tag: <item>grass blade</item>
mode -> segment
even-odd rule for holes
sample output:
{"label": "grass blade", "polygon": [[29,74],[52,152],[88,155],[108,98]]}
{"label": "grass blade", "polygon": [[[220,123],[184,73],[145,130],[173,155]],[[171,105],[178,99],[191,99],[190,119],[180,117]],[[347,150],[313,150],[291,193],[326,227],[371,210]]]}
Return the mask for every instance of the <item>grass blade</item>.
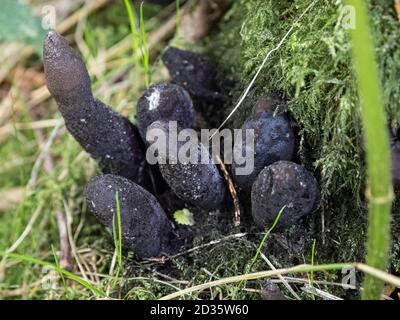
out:
{"label": "grass blade", "polygon": [[[314,279],[314,270],[311,270],[310,273],[310,285],[312,289],[313,294],[313,298],[315,301],[315,296]],[[315,263],[315,255],[316,239],[314,239],[312,247],[311,260],[311,266],[314,267]]]}
{"label": "grass blade", "polygon": [[310,272],[318,272],[338,270],[345,268],[353,267],[376,278],[394,285],[395,286],[400,286],[400,278],[399,278],[377,269],[360,263],[335,263],[331,264],[317,265],[313,266],[305,264],[287,268],[250,273],[216,280],[186,288],[160,298],[160,300],[169,300],[178,298],[187,294],[190,294],[196,291],[200,291],[218,286],[251,280],[266,278],[270,278],[274,276],[280,275]]}
{"label": "grass blade", "polygon": [[253,258],[249,268],[249,271],[253,266],[261,252],[261,250],[263,246],[270,234],[274,229],[278,223],[281,216],[281,215],[286,207],[286,204],[279,212],[277,216],[274,221],[273,225],[268,229],[263,238],[258,248],[257,249],[256,254]]}
{"label": "grass blade", "polygon": [[[115,216],[114,214],[112,228],[113,226],[113,236],[115,247],[117,251],[118,266],[121,268],[122,264],[122,229],[121,218],[120,207],[119,196],[119,192],[116,192],[116,214]],[[116,225],[115,223],[115,218],[117,221]]]}
{"label": "grass blade", "polygon": [[120,268],[122,265],[122,231],[121,218],[120,207],[119,196],[119,192],[117,192],[116,195],[116,209],[117,217],[118,235],[118,261]]}
{"label": "grass blade", "polygon": [[125,6],[128,14],[130,26],[132,37],[132,41],[134,57],[134,64],[137,70],[140,64],[139,43],[140,43],[139,36],[137,31],[136,18],[133,8],[130,2],[130,0],[124,0]]}
{"label": "grass blade", "polygon": [[143,8],[144,2],[142,2],[140,6],[140,22],[141,38],[142,58],[142,64],[144,69],[145,75],[145,83],[147,88],[148,88],[150,84],[149,75],[149,52],[147,42],[147,38],[144,21],[143,14]]}
{"label": "grass blade", "polygon": [[180,8],[180,0],[176,0],[176,35],[179,36],[180,30],[181,17]]}
{"label": "grass blade", "polygon": [[[391,182],[389,139],[387,130],[378,70],[373,42],[368,19],[367,4],[364,0],[348,0],[348,4],[354,7],[356,14],[356,28],[351,31],[353,47],[353,61],[358,80],[358,84],[364,133],[366,140],[368,179],[367,195],[369,202],[369,218],[367,252],[366,260],[368,265],[384,271],[387,267],[390,237],[390,217],[393,194]],[[366,274],[364,286],[363,299],[379,299],[384,286],[384,282]]]}
{"label": "grass blade", "polygon": [[8,254],[4,253],[0,253],[0,256],[5,256],[19,261],[26,262],[38,265],[50,267],[59,273],[80,284],[90,290],[98,297],[106,297],[106,294],[101,290],[86,281],[80,277],[68,271],[48,262],[42,260],[27,256],[12,253]]}

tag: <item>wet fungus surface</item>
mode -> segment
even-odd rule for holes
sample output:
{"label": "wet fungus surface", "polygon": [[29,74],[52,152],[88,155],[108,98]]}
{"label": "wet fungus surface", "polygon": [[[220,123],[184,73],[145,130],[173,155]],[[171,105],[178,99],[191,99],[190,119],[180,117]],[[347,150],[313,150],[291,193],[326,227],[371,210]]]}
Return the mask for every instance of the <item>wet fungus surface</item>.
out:
{"label": "wet fungus surface", "polygon": [[254,170],[248,175],[237,175],[235,170],[242,165],[238,165],[235,161],[232,166],[232,173],[234,174],[235,180],[240,190],[246,195],[250,194],[252,186],[258,175],[263,168],[279,160],[291,160],[294,152],[295,142],[293,131],[288,118],[286,114],[282,113],[274,115],[275,109],[279,101],[269,97],[263,97],[258,102],[253,109],[252,115],[246,120],[242,127],[243,133],[247,130],[254,130],[254,147],[246,143],[246,139],[244,133],[242,136],[242,144],[236,144],[234,150],[234,154],[254,154]]}
{"label": "wet fungus surface", "polygon": [[302,166],[289,161],[278,161],[267,167],[262,170],[253,185],[251,194],[252,208],[252,215],[254,220],[258,227],[265,228],[272,225],[281,209],[285,207],[278,222],[278,227],[288,227],[294,224],[301,218],[312,213],[317,208],[319,200],[319,187],[317,182],[313,175]]}
{"label": "wet fungus surface", "polygon": [[58,104],[61,113],[65,121],[67,129],[78,142],[92,157],[98,161],[103,172],[117,174],[132,180],[144,186],[149,186],[149,180],[146,167],[144,147],[136,128],[130,121],[101,102],[93,97],[90,78],[85,65],[80,57],[69,45],[66,40],[55,32],[51,31],[46,35],[44,46],[44,63],[45,75],[48,89]]}
{"label": "wet fungus surface", "polygon": [[87,185],[86,190],[86,198],[89,208],[101,223],[113,231],[113,218],[117,224],[117,212],[116,199],[117,191],[119,198],[122,235],[123,246],[133,250],[138,257],[145,258],[158,256],[161,252],[168,251],[169,243],[173,237],[171,224],[166,214],[155,197],[143,188],[131,181],[122,177],[114,175],[101,175],[91,179]]}
{"label": "wet fungus surface", "polygon": [[146,133],[149,126],[154,122],[158,120],[169,121],[175,121],[183,128],[192,128],[194,123],[194,116],[195,112],[191,98],[186,90],[177,85],[164,83],[160,83],[151,86],[148,90],[145,91],[139,100],[137,106],[137,122],[139,131],[142,138],[146,141]]}
{"label": "wet fungus surface", "polygon": [[[160,143],[160,148],[166,151],[158,155],[164,164],[159,164],[160,172],[167,183],[176,195],[185,202],[206,210],[215,210],[220,208],[226,198],[226,190],[225,183],[216,166],[212,161],[211,156],[206,148],[200,142],[190,150],[185,148],[185,142],[181,141],[175,146],[168,145],[170,127],[168,123],[163,121],[155,121],[149,128],[149,130],[156,129],[163,133],[166,138],[166,144],[164,149]],[[186,151],[188,155],[192,152],[191,156],[193,161],[188,160],[187,162],[178,161],[177,156]],[[201,163],[201,156],[208,160],[206,164]]]}
{"label": "wet fungus surface", "polygon": [[225,102],[226,97],[219,92],[219,90],[216,79],[216,68],[209,60],[198,54],[189,51],[183,50],[173,47],[169,47],[163,54],[162,59],[169,72],[173,82],[183,87],[191,94],[193,98],[203,101],[218,104]]}

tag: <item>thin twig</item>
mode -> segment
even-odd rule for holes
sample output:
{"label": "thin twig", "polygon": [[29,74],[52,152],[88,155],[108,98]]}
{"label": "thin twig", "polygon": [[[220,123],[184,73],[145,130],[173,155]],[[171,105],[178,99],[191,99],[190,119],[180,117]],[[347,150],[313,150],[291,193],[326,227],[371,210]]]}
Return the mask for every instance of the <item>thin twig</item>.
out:
{"label": "thin twig", "polygon": [[225,165],[221,159],[219,155],[215,155],[217,161],[220,166],[223,173],[225,179],[228,185],[228,188],[230,192],[233,201],[234,207],[234,216],[233,223],[235,227],[236,227],[240,226],[241,220],[240,206],[238,197],[236,189],[233,181]]}
{"label": "thin twig", "polygon": [[16,130],[26,130],[41,129],[48,128],[56,126],[59,122],[59,119],[48,119],[44,120],[41,120],[32,122],[24,123],[10,123],[1,127],[0,128],[0,142],[4,141],[7,135],[8,135]]}
{"label": "thin twig", "polygon": [[[99,9],[103,6],[110,2],[112,0],[99,0],[95,1],[92,1],[87,5],[78,10],[59,24],[56,29],[61,35],[71,28],[81,19],[89,15],[93,12]],[[33,48],[30,46],[26,46],[16,45],[15,51],[8,57],[10,58],[7,62],[8,67],[7,69],[7,73],[5,72],[0,73],[0,83],[2,83],[6,77],[10,70],[12,70],[19,61],[29,58],[34,52]]]}
{"label": "thin twig", "polygon": [[397,287],[400,288],[400,278],[393,275],[389,274],[386,272],[370,266],[362,263],[355,263],[354,266],[357,269],[367,274],[372,276],[377,279],[379,279],[385,282],[392,284]]}
{"label": "thin twig", "polygon": [[60,248],[60,267],[65,270],[70,271],[72,270],[71,257],[71,247],[69,241],[67,222],[66,218],[64,214],[60,209],[56,209],[56,215],[59,234]]}
{"label": "thin twig", "polygon": [[350,264],[336,264],[317,266],[312,266],[303,264],[293,267],[274,270],[264,271],[259,272],[240,275],[221,279],[201,284],[181,290],[163,297],[159,300],[169,300],[178,298],[184,295],[189,294],[193,292],[200,291],[211,288],[217,286],[240,282],[247,280],[254,280],[262,278],[268,278],[274,276],[292,273],[303,272],[313,269],[313,270],[318,271],[337,269],[341,269],[345,267],[353,266]]}
{"label": "thin twig", "polygon": [[27,189],[31,189],[36,182],[38,173],[45,158],[47,157],[50,150],[52,144],[59,130],[63,124],[63,121],[60,119],[58,123],[53,129],[47,141],[35,162],[35,163],[32,169],[30,179],[27,184]]}
{"label": "thin twig", "polygon": [[[296,284],[308,284],[310,279],[306,278],[284,277],[283,277],[284,278],[286,282]],[[332,286],[341,287],[343,288],[344,285],[342,283],[325,281],[321,280],[315,280],[314,283],[320,285]],[[358,288],[355,286],[347,285],[347,283],[345,289],[357,290],[358,289],[362,291],[364,291],[362,287]],[[245,288],[244,290],[249,292],[253,292],[260,293],[263,291],[261,290]],[[382,294],[381,298],[385,300],[393,300],[393,299],[386,295]],[[278,279],[270,279],[271,282],[276,283],[283,283],[282,280]]]}
{"label": "thin twig", "polygon": [[57,27],[57,32],[61,33],[61,34],[66,32],[67,31],[75,25],[82,19],[83,19],[91,14],[91,13],[96,11],[102,7],[108,4],[112,0],[97,0],[95,1],[89,1],[87,5],[83,6],[80,10],[78,10],[73,14],[60,23]]}
{"label": "thin twig", "polygon": [[400,278],[392,275],[380,270],[361,263],[338,263],[334,264],[318,265],[313,266],[305,264],[299,265],[293,267],[285,268],[269,271],[264,271],[234,276],[221,279],[183,289],[179,291],[163,297],[159,300],[169,300],[178,298],[184,295],[218,286],[250,280],[254,280],[264,278],[270,278],[274,276],[295,273],[300,273],[313,271],[314,272],[333,270],[341,270],[344,268],[354,267],[354,268],[381,280],[396,286],[400,288]]}
{"label": "thin twig", "polygon": [[[68,232],[67,220],[64,214],[60,209],[56,209],[56,218],[58,227],[60,244],[60,261],[59,263],[61,268],[70,271],[72,270],[71,257],[71,249]],[[28,185],[28,190],[33,186],[36,180],[38,172],[43,162],[44,162],[44,170],[50,175],[54,170],[54,165],[53,160],[50,154],[50,149],[53,142],[63,122],[60,119],[60,121],[53,130],[50,136],[44,146],[32,170],[30,182],[29,180]],[[43,138],[42,133],[38,128],[36,131],[36,138],[38,141],[39,146],[43,144]]]}
{"label": "thin twig", "polygon": [[74,239],[72,235],[72,231],[71,227],[72,223],[72,215],[66,203],[64,201],[64,208],[66,215],[66,221],[68,240],[69,243],[71,248],[71,253],[74,258],[79,269],[83,277],[86,281],[90,281],[89,280],[83,267],[80,261],[79,255],[77,252],[75,243]]}
{"label": "thin twig", "polygon": [[302,290],[307,293],[316,296],[318,296],[326,300],[344,300],[334,295],[319,289],[315,288],[309,284],[308,283],[301,287],[301,291]]}
{"label": "thin twig", "polygon": [[[278,277],[282,282],[283,284],[288,290],[297,300],[301,300],[301,299],[282,275],[279,274]],[[275,271],[277,270],[275,267],[267,257],[261,252],[260,251],[260,255],[262,259],[266,262],[271,269]]]}
{"label": "thin twig", "polygon": [[244,237],[248,235],[247,233],[236,233],[238,234],[234,234],[215,240],[209,242],[192,248],[188,250],[186,250],[170,257],[167,257],[167,259],[173,259],[183,255],[185,255],[204,248],[207,247],[232,239],[236,239]]}

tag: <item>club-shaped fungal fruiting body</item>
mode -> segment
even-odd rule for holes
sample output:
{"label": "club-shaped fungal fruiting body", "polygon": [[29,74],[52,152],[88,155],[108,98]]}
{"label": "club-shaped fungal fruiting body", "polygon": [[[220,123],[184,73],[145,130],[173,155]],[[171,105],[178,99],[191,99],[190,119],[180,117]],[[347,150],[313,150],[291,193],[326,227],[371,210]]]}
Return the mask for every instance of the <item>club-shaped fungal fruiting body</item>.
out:
{"label": "club-shaped fungal fruiting body", "polygon": [[90,180],[86,187],[86,199],[90,210],[97,218],[101,223],[112,230],[118,230],[117,203],[117,195],[119,203],[123,247],[132,250],[138,257],[143,258],[154,257],[163,252],[168,243],[172,233],[172,228],[166,214],[155,197],[140,186],[129,180],[119,176],[107,174],[95,177]]}
{"label": "club-shaped fungal fruiting body", "polygon": [[154,122],[158,120],[169,121],[175,121],[183,128],[192,128],[194,123],[194,117],[195,113],[192,101],[186,90],[177,85],[164,83],[160,83],[153,85],[143,93],[137,104],[137,123],[139,131],[143,139],[145,140],[148,127]]}
{"label": "club-shaped fungal fruiting body", "polygon": [[[295,143],[294,134],[288,118],[284,113],[274,114],[275,108],[280,102],[274,98],[270,97],[263,97],[258,102],[253,109],[252,115],[246,120],[242,127],[242,143],[235,144],[234,154],[240,154],[249,156],[254,154],[254,170],[249,175],[238,175],[236,169],[243,166],[234,161],[232,167],[232,171],[240,191],[246,195],[250,194],[252,186],[258,175],[263,168],[279,160],[291,160],[293,156]],[[254,145],[247,144],[245,136],[246,130],[254,130]]]}
{"label": "club-shaped fungal fruiting body", "polygon": [[311,213],[317,208],[319,200],[319,187],[317,182],[313,175],[302,166],[289,161],[278,161],[267,167],[262,170],[253,185],[251,194],[252,210],[252,215],[255,222],[260,228],[270,227],[272,225],[280,211],[284,208],[278,223],[278,227],[288,227],[294,224],[301,218]]}
{"label": "club-shaped fungal fruiting body", "polygon": [[192,97],[200,100],[204,102],[215,103],[221,103],[226,99],[219,91],[216,81],[216,68],[204,57],[193,52],[183,50],[173,47],[169,47],[163,54],[162,59],[169,72],[171,77],[174,82],[183,87],[190,93]]}
{"label": "club-shaped fungal fruiting body", "polygon": [[70,47],[66,40],[53,31],[49,31],[45,39],[44,46],[44,63],[45,75],[48,89],[58,104],[68,130],[79,143],[94,159],[98,160],[103,172],[117,174],[130,179],[144,186],[149,186],[145,161],[143,145],[137,130],[130,121],[93,97],[90,78],[84,63],[77,53]]}
{"label": "club-shaped fungal fruiting body", "polygon": [[[193,130],[182,130],[177,128],[178,133],[187,133],[188,141],[181,141],[184,139],[170,139],[170,135],[173,130],[170,123],[163,121],[155,121],[149,128],[148,138],[157,143],[150,146],[158,154],[160,171],[164,179],[175,194],[184,201],[197,207],[207,210],[215,210],[220,209],[226,197],[226,187],[216,165],[212,160],[211,156],[208,150],[197,139],[197,133]],[[172,145],[168,143],[171,140],[176,143]]]}

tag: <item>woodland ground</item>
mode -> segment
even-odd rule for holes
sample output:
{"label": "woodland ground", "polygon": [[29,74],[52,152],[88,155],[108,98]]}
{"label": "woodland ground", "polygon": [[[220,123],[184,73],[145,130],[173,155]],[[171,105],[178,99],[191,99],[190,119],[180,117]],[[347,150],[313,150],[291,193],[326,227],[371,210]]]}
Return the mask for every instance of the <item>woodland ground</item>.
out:
{"label": "woodland ground", "polygon": [[[288,109],[298,125],[299,147],[296,158],[318,177],[321,185],[321,206],[316,217],[302,222],[301,226],[271,235],[264,244],[259,257],[253,261],[264,235],[245,225],[241,228],[217,228],[214,216],[208,216],[205,231],[194,239],[189,251],[167,261],[136,262],[132,256],[125,257],[121,267],[113,261],[114,247],[111,235],[88,213],[83,197],[85,184],[97,171],[95,164],[66,131],[55,103],[46,92],[40,57],[19,45],[0,44],[0,69],[0,253],[10,249],[15,253],[56,264],[60,248],[57,213],[61,212],[67,219],[69,241],[72,246],[74,266],[73,272],[105,292],[110,298],[133,299],[154,299],[197,284],[251,272],[288,267],[303,263],[338,263],[364,260],[367,216],[363,193],[365,182],[360,119],[355,81],[351,67],[348,35],[340,24],[342,1],[320,0],[295,27],[285,44],[271,58],[229,126],[239,127],[256,98],[263,94],[278,93],[287,101]],[[218,61],[219,78],[235,103],[239,98],[267,53],[274,48],[311,1],[236,0],[219,23],[205,39],[189,47]],[[87,18],[71,20],[63,33],[83,55],[92,78],[96,96],[134,121],[135,105],[145,87],[143,71],[133,67],[130,30],[124,2],[96,1],[105,5],[91,9]],[[95,296],[89,288],[60,276],[37,264],[7,258],[0,258],[0,299],[91,299]],[[372,1],[371,10],[385,100],[385,106],[393,127],[398,127],[400,116],[400,90],[397,79],[400,72],[400,28],[391,1]],[[167,79],[168,75],[157,55],[170,43],[189,48],[188,44],[175,35],[175,5],[163,9],[148,5],[145,9],[145,20],[149,41],[158,36],[156,43],[151,44],[151,82]],[[261,288],[267,284],[265,280],[242,281],[192,293],[184,298],[259,299]],[[341,289],[341,272],[333,271],[315,274],[313,283],[318,289],[345,298],[358,298],[362,275],[358,274],[356,291]],[[300,273],[272,279],[289,298],[314,299],[312,295],[300,289],[310,281],[310,274]],[[399,274],[399,212],[395,206],[393,224],[393,244],[389,272]],[[80,8],[66,8],[64,19],[75,16]],[[37,9],[49,2],[40,0],[31,2]],[[16,204],[11,207],[8,198],[17,198]],[[221,114],[229,114],[231,103]]]}

